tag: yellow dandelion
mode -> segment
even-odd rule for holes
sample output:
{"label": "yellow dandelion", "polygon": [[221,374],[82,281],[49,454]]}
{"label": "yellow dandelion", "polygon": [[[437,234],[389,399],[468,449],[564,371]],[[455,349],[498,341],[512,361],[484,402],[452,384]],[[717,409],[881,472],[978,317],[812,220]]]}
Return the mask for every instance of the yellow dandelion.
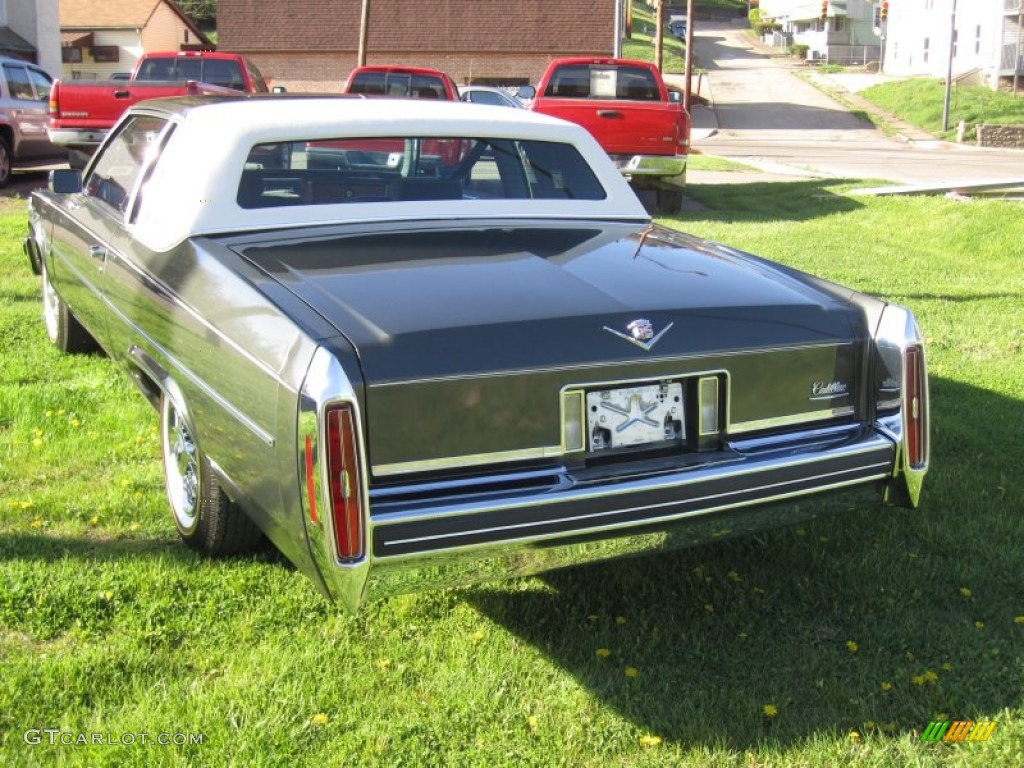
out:
{"label": "yellow dandelion", "polygon": [[748,636],[746,632],[741,632],[736,636],[740,639],[746,639]]}
{"label": "yellow dandelion", "polygon": [[1021,616],[1016,616],[1014,619],[1014,623],[1020,625],[1024,625],[1024,615],[1019,615]]}
{"label": "yellow dandelion", "polygon": [[57,414],[62,416],[63,415],[65,414],[65,409],[59,409],[57,412]]}
{"label": "yellow dandelion", "polygon": [[930,683],[934,683],[938,681],[939,678],[936,672],[930,670],[926,670],[922,676],[925,682]]}
{"label": "yellow dandelion", "polygon": [[41,437],[37,437],[33,439],[32,443],[33,447],[39,448],[44,442]]}
{"label": "yellow dandelion", "polygon": [[19,505],[20,509],[25,510],[32,508],[34,502],[30,501],[21,501]]}
{"label": "yellow dandelion", "polygon": [[953,670],[953,666],[950,662],[946,662],[944,663],[943,663],[941,668],[945,671],[947,672],[951,672]]}
{"label": "yellow dandelion", "polygon": [[52,417],[53,413],[53,411],[52,410],[49,410],[45,411],[45,417],[48,418]]}
{"label": "yellow dandelion", "polygon": [[141,524],[137,522],[133,522],[129,527],[129,530],[135,532],[141,529]]}
{"label": "yellow dandelion", "polygon": [[114,592],[110,590],[106,590],[98,594],[100,596],[98,597],[104,601],[108,602],[114,598]]}
{"label": "yellow dandelion", "polygon": [[731,581],[735,583],[742,582],[742,577],[734,570],[732,570],[727,573],[727,578]]}
{"label": "yellow dandelion", "polygon": [[530,715],[527,719],[527,724],[530,729],[535,731],[538,726],[538,718],[534,715]]}
{"label": "yellow dandelion", "polygon": [[891,691],[893,686],[891,682],[887,681],[883,681],[881,684],[881,689],[885,692]]}
{"label": "yellow dandelion", "polygon": [[329,720],[328,715],[325,713],[321,712],[314,715],[311,720],[314,725],[321,727],[326,726]]}
{"label": "yellow dandelion", "polygon": [[974,622],[974,624],[975,628],[980,629],[984,628],[985,624],[982,620],[978,620]]}
{"label": "yellow dandelion", "polygon": [[662,738],[658,736],[648,735],[644,735],[640,737],[640,744],[644,747],[656,747],[662,745]]}
{"label": "yellow dandelion", "polygon": [[919,686],[923,686],[925,682],[924,676],[920,675],[915,675],[911,677],[911,681],[914,685]]}
{"label": "yellow dandelion", "polygon": [[597,622],[599,617],[595,614],[589,614],[586,618],[587,622],[593,623]]}
{"label": "yellow dandelion", "polygon": [[949,719],[948,713],[942,712],[933,714],[933,720],[945,721]]}
{"label": "yellow dandelion", "polygon": [[864,731],[870,731],[876,729],[876,724],[873,720],[869,720],[862,723],[862,727]]}
{"label": "yellow dandelion", "polygon": [[608,658],[611,654],[611,650],[606,648],[599,648],[595,651],[595,655],[600,658]]}
{"label": "yellow dandelion", "polygon": [[91,527],[97,527],[99,524],[99,518],[98,516],[94,516],[90,519],[89,523]]}
{"label": "yellow dandelion", "polygon": [[391,664],[390,660],[385,658],[381,658],[376,661],[377,668],[383,671],[389,668]]}
{"label": "yellow dandelion", "polygon": [[43,527],[43,520],[39,517],[35,517],[30,523],[30,527],[34,529],[38,529]]}
{"label": "yellow dandelion", "polygon": [[704,606],[704,610],[709,614],[713,614],[714,612],[714,608],[713,604],[709,603],[705,603]]}
{"label": "yellow dandelion", "polygon": [[476,630],[470,636],[473,643],[476,644],[480,643],[484,638],[484,632],[481,630]]}
{"label": "yellow dandelion", "polygon": [[853,653],[857,653],[859,647],[857,643],[852,640],[848,640],[845,645],[849,652]]}
{"label": "yellow dandelion", "polygon": [[916,657],[913,652],[909,651],[908,651],[906,652],[905,653],[905,657],[907,661],[912,662],[916,660]]}
{"label": "yellow dandelion", "polygon": [[778,715],[778,708],[773,704],[769,703],[762,706],[762,713],[767,717],[772,718]]}
{"label": "yellow dandelion", "polygon": [[852,729],[848,734],[848,738],[852,743],[857,744],[861,742],[861,737],[860,733]]}
{"label": "yellow dandelion", "polygon": [[960,594],[964,597],[970,597],[972,593],[970,589],[966,586],[962,586],[959,590]]}
{"label": "yellow dandelion", "polygon": [[620,615],[615,618],[615,624],[621,626],[626,625],[627,621],[625,617]]}
{"label": "yellow dandelion", "polygon": [[80,425],[80,421],[76,418],[72,418],[70,421],[70,426],[74,428],[76,428]]}
{"label": "yellow dandelion", "polygon": [[634,667],[625,667],[624,673],[627,677],[634,678],[638,676],[638,670]]}

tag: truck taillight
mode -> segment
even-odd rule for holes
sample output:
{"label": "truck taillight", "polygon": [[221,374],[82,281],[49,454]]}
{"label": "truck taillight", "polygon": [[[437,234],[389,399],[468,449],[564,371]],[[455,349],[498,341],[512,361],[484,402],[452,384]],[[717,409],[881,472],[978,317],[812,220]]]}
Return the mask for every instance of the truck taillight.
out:
{"label": "truck taillight", "polygon": [[348,561],[360,559],[365,551],[365,542],[362,475],[356,429],[356,421],[352,406],[348,404],[331,405],[326,412],[327,467],[329,482],[329,496],[336,554],[339,560]]}
{"label": "truck taillight", "polygon": [[920,469],[927,466],[929,449],[928,440],[928,402],[924,350],[920,345],[911,345],[906,349],[904,358],[905,376],[904,401],[907,456],[907,466],[912,469]]}
{"label": "truck taillight", "polygon": [[48,102],[48,110],[50,115],[54,116],[58,116],[58,97],[57,97],[59,86],[59,81],[55,81],[51,87]]}

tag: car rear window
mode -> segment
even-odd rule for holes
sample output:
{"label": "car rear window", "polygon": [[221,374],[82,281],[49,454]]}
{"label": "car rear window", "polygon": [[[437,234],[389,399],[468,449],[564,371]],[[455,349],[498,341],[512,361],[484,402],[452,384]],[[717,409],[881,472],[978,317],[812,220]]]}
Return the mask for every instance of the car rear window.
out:
{"label": "car rear window", "polygon": [[554,199],[604,200],[607,195],[591,168],[573,145],[556,142],[497,138],[437,137],[375,137],[259,144],[250,151],[239,185],[237,200],[241,208],[262,208],[295,205],[453,200]]}
{"label": "car rear window", "polygon": [[439,77],[417,73],[370,71],[357,73],[348,89],[348,93],[376,96],[403,97],[435,99],[442,100],[447,98],[443,82]]}
{"label": "car rear window", "polygon": [[659,101],[661,97],[657,82],[652,72],[646,68],[631,66],[584,63],[560,66],[556,69],[545,88],[544,96],[556,98],[605,99],[651,101]]}

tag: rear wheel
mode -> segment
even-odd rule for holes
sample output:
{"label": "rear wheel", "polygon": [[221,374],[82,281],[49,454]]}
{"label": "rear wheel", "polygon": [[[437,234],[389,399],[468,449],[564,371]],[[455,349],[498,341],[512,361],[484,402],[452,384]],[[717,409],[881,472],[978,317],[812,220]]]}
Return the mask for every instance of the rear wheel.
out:
{"label": "rear wheel", "polygon": [[263,540],[262,532],[230,501],[217,482],[210,463],[197,444],[192,429],[169,397],[164,396],[161,409],[162,447],[166,490],[174,522],[181,538],[187,546],[206,555],[222,556],[257,550]]}
{"label": "rear wheel", "polygon": [[13,160],[10,142],[6,137],[0,135],[0,187],[6,186],[10,180]]}
{"label": "rear wheel", "polygon": [[74,316],[67,305],[55,291],[50,281],[45,261],[41,261],[43,319],[49,340],[63,352],[71,354],[92,352],[97,349],[97,344],[88,332]]}

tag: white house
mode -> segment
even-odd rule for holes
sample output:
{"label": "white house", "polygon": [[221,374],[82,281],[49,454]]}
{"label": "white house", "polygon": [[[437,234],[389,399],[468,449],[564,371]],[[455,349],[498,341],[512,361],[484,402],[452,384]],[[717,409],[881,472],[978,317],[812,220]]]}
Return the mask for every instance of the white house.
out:
{"label": "white house", "polygon": [[1024,0],[890,0],[883,70],[888,74],[903,76],[917,75],[945,77],[952,62],[952,75],[959,79],[974,77],[994,87],[1003,79],[1024,74]]}
{"label": "white house", "polygon": [[881,61],[881,43],[878,32],[878,3],[871,0],[761,0],[760,7],[763,16],[774,20],[781,27],[772,36],[771,43],[778,46],[808,45],[808,60],[842,64],[864,64]]}
{"label": "white house", "polygon": [[14,56],[35,62],[55,77],[60,74],[60,35],[58,19],[58,0],[0,0],[0,54]]}

